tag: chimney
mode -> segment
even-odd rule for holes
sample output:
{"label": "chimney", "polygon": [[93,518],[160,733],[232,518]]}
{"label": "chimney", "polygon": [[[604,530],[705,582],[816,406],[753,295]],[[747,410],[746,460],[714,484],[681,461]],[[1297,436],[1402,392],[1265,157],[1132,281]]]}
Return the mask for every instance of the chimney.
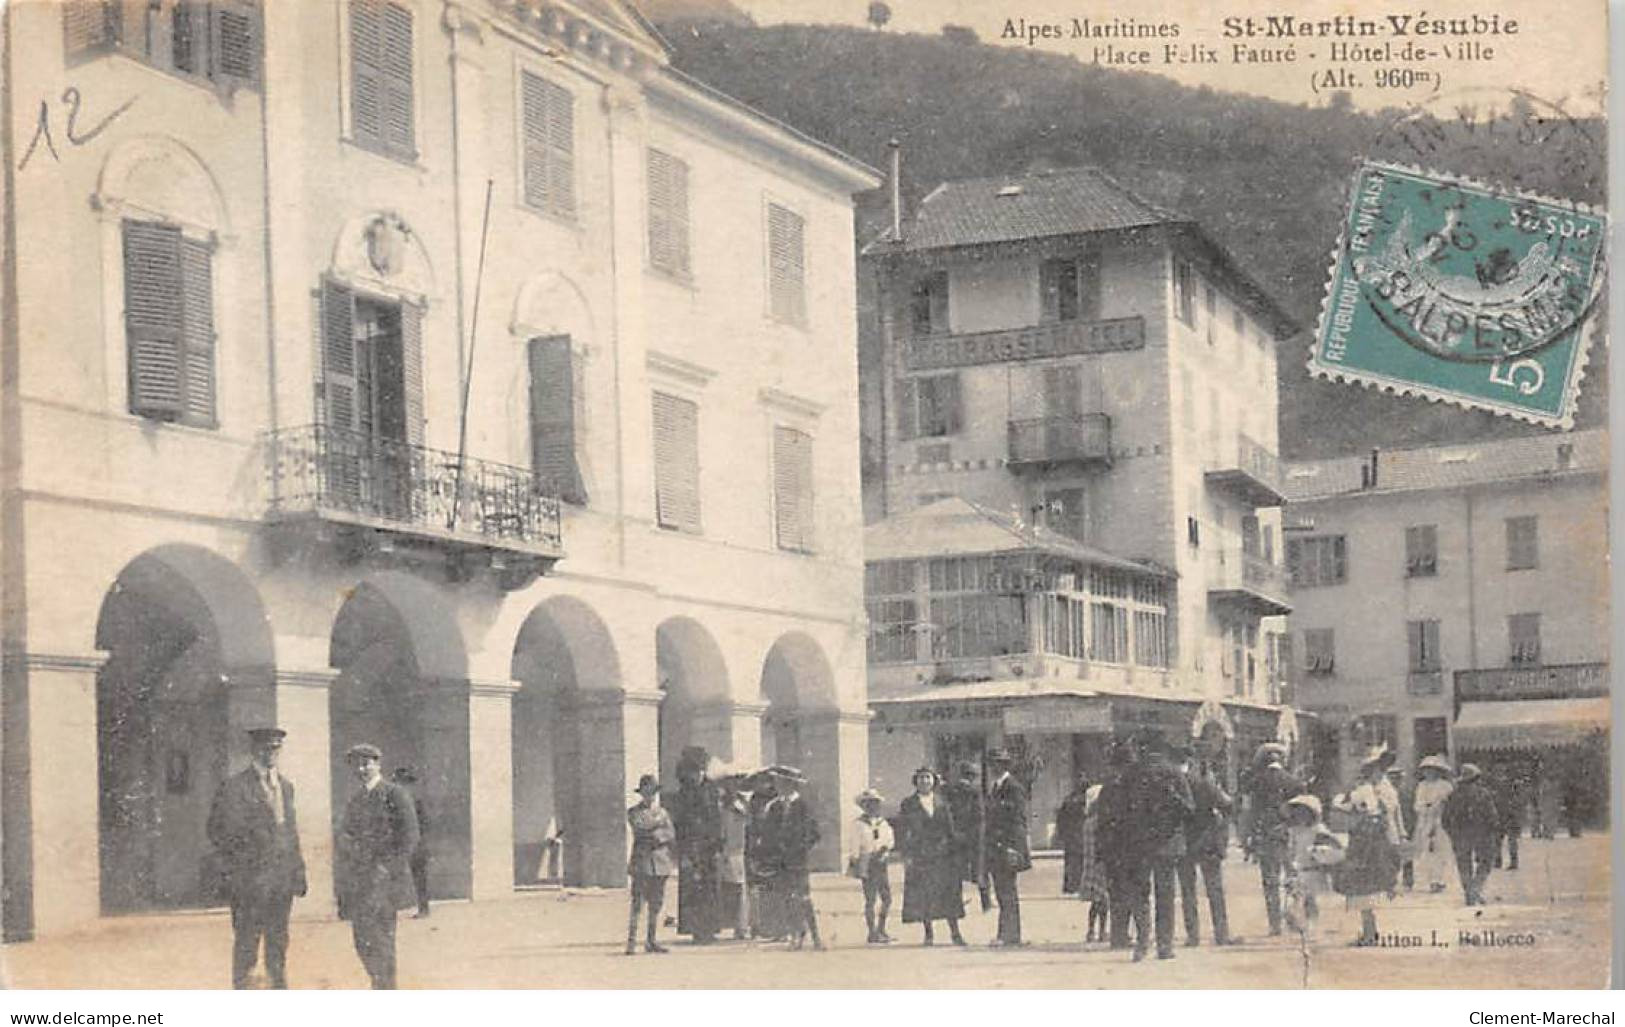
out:
{"label": "chimney", "polygon": [[901,161],[901,145],[898,139],[894,137],[889,141],[890,155],[890,195],[892,226],[891,231],[894,242],[902,242],[902,213],[900,183]]}

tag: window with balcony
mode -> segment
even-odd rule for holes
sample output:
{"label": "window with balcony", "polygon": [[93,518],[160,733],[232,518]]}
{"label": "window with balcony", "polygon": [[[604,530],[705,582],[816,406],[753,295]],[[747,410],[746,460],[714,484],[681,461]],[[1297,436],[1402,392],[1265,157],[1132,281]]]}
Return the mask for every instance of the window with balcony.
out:
{"label": "window with balcony", "polygon": [[1436,575],[1438,566],[1437,530],[1435,525],[1408,526],[1405,536],[1406,577],[1428,577]]}
{"label": "window with balcony", "polygon": [[940,270],[927,275],[915,282],[910,294],[910,319],[913,334],[918,336],[947,333],[949,329],[949,279],[947,270]]}
{"label": "window with balcony", "polygon": [[696,534],[701,531],[701,501],[699,480],[698,405],[693,401],[657,391],[653,393],[653,421],[657,524],[664,529]]}
{"label": "window with balcony", "polygon": [[354,142],[393,158],[409,161],[416,159],[414,91],[414,18],[410,8],[384,0],[349,0],[349,37],[351,68],[351,131]]}
{"label": "window with balcony", "polygon": [[1099,318],[1100,298],[1100,277],[1097,257],[1091,253],[1080,257],[1059,258],[1046,260],[1040,265],[1040,291],[1042,302],[1042,321],[1047,322],[1061,322]]}
{"label": "window with balcony", "polygon": [[1092,622],[1090,657],[1095,662],[1115,664],[1129,662],[1128,611],[1124,606],[1115,603],[1095,601],[1091,606]]}
{"label": "window with balcony", "polygon": [[1286,553],[1289,579],[1293,588],[1322,587],[1343,584],[1347,579],[1347,548],[1345,536],[1315,536],[1288,540]]}
{"label": "window with balcony", "polygon": [[1195,327],[1195,274],[1190,262],[1176,257],[1173,262],[1173,278],[1176,313],[1177,317],[1188,326]]}
{"label": "window with balcony", "polygon": [[1541,661],[1541,639],[1540,630],[1541,616],[1538,612],[1513,614],[1508,616],[1509,655],[1509,665],[1538,665]]}
{"label": "window with balcony", "polygon": [[1508,570],[1534,569],[1538,567],[1538,521],[1536,516],[1519,516],[1506,519],[1505,524],[1507,557],[1506,564]]}
{"label": "window with balcony", "polygon": [[1315,675],[1329,675],[1335,672],[1335,641],[1334,628],[1308,629],[1303,632],[1303,668],[1306,674]]}
{"label": "window with balcony", "polygon": [[805,283],[805,225],[802,216],[779,203],[768,202],[766,215],[768,259],[769,313],[774,320],[797,326],[805,326],[807,318]]}
{"label": "window with balcony", "polygon": [[779,549],[805,553],[813,551],[815,514],[812,438],[809,434],[789,427],[775,426],[773,437],[773,504],[776,544]]}
{"label": "window with balcony", "polygon": [[868,657],[871,663],[915,662],[918,658],[917,638],[919,625],[918,602],[915,593],[915,577],[917,564],[913,561],[875,561],[866,566],[865,581],[866,605],[869,624]]}
{"label": "window with balcony", "polygon": [[576,376],[579,369],[568,335],[532,338],[528,343],[531,454],[533,471],[539,482],[566,502],[583,506],[588,501],[577,455]]}
{"label": "window with balcony", "polygon": [[225,89],[258,86],[261,69],[262,27],[259,5],[245,0],[214,0],[208,3],[183,0],[68,0],[62,6],[66,55],[70,57],[116,50],[165,71]]}
{"label": "window with balcony", "polygon": [[1441,666],[1440,641],[1440,622],[1434,619],[1407,621],[1408,657],[1408,668],[1413,673],[1430,673],[1439,671]]}
{"label": "window with balcony", "polygon": [[204,427],[216,426],[216,344],[213,304],[213,243],[186,235],[180,227],[160,222],[125,220],[122,224],[129,411],[143,417]]}
{"label": "window with balcony", "polygon": [[689,221],[689,169],[686,162],[661,150],[650,148],[647,152],[648,212],[648,240],[650,265],[656,269],[684,280],[691,277]]}
{"label": "window with balcony", "polygon": [[1135,664],[1155,668],[1165,668],[1169,666],[1169,649],[1167,631],[1167,616],[1165,610],[1135,610],[1134,615],[1134,634]]}
{"label": "window with balcony", "polygon": [[900,436],[904,439],[939,437],[957,434],[962,428],[960,381],[957,372],[900,379],[898,389],[898,424]]}

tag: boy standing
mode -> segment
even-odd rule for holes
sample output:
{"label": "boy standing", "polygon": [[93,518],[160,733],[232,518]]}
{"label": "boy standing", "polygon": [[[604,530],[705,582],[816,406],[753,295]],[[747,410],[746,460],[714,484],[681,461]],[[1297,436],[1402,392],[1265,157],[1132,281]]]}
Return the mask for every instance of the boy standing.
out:
{"label": "boy standing", "polygon": [[[852,873],[862,881],[864,898],[864,915],[868,931],[867,941],[871,944],[885,944],[893,940],[885,931],[892,900],[889,878],[889,856],[896,843],[892,825],[880,814],[884,799],[875,789],[870,788],[857,795],[856,802],[862,812],[856,821],[854,834],[856,847],[849,861]],[[878,917],[875,908],[878,899]]]}

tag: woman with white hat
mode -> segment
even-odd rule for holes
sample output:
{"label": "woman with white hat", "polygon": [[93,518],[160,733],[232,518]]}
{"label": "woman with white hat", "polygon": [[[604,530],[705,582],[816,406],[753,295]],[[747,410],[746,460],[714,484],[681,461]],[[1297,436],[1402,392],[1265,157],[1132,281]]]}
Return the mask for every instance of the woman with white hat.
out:
{"label": "woman with white hat", "polygon": [[1361,929],[1355,945],[1371,945],[1377,943],[1378,933],[1375,909],[1395,891],[1401,859],[1399,849],[1404,837],[1396,792],[1386,783],[1385,772],[1390,759],[1384,748],[1372,751],[1360,765],[1358,783],[1346,793],[1333,799],[1333,807],[1348,817],[1350,822],[1349,841],[1344,861],[1336,881],[1337,890],[1347,897],[1348,908],[1361,911]]}
{"label": "woman with white hat", "polygon": [[1445,805],[1453,790],[1450,764],[1436,753],[1421,760],[1417,768],[1419,778],[1413,802],[1415,814],[1415,830],[1413,836],[1414,858],[1419,884],[1425,884],[1430,892],[1439,893],[1446,889],[1447,868],[1453,859],[1448,836],[1441,826]]}

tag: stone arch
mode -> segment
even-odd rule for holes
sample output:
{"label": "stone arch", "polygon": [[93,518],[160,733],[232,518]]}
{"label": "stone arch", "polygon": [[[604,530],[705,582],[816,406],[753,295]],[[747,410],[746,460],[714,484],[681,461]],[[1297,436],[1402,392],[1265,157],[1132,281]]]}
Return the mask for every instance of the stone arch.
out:
{"label": "stone arch", "polygon": [[226,558],[195,545],[167,544],[144,551],[124,566],[104,594],[95,627],[95,646],[109,655],[95,678],[101,906],[104,913],[196,907],[212,900],[201,889],[199,846],[212,797],[235,758],[246,753],[245,728],[275,722],[273,641],[259,594],[243,570]]}
{"label": "stone arch", "polygon": [[101,168],[94,200],[97,206],[110,214],[160,217],[180,223],[194,230],[228,235],[232,232],[228,208],[219,182],[197,153],[180,141],[166,136],[141,136],[122,141],[111,150]]}
{"label": "stone arch", "polygon": [[710,631],[690,616],[673,616],[658,624],[656,634],[657,682],[663,695],[659,712],[659,772],[663,780],[675,780],[676,759],[683,748],[692,744],[703,745],[716,760],[732,761],[736,756],[731,727],[731,688],[723,652]]}
{"label": "stone arch", "polygon": [[462,635],[446,597],[430,583],[398,570],[370,574],[348,593],[333,620],[328,661],[339,673],[329,694],[329,755],[335,829],[356,784],[344,757],[351,745],[366,742],[382,749],[386,774],[398,768],[410,769],[417,780],[413,790],[423,806],[428,827],[423,834],[430,853],[429,890],[433,898],[467,898],[472,889],[468,662]]}
{"label": "stone arch", "polygon": [[[439,295],[437,279],[430,252],[419,233],[397,210],[374,208],[357,213],[344,221],[334,236],[327,272],[339,281],[365,292],[424,306]],[[379,264],[380,247],[392,253],[393,260]]]}
{"label": "stone arch", "polygon": [[572,596],[552,596],[533,606],[520,626],[513,646],[511,677],[521,685],[513,698],[512,731],[514,883],[619,884],[624,880],[624,812],[619,798],[623,790],[618,760],[625,743],[619,715],[622,681],[619,653],[606,623],[590,605]]}
{"label": "stone arch", "polygon": [[813,855],[816,867],[832,869],[839,861],[842,813],[839,713],[832,667],[821,645],[805,632],[793,631],[781,635],[766,652],[761,671],[761,695],[766,708],[760,723],[763,761],[799,767],[809,779],[804,791],[821,826],[821,840]]}

